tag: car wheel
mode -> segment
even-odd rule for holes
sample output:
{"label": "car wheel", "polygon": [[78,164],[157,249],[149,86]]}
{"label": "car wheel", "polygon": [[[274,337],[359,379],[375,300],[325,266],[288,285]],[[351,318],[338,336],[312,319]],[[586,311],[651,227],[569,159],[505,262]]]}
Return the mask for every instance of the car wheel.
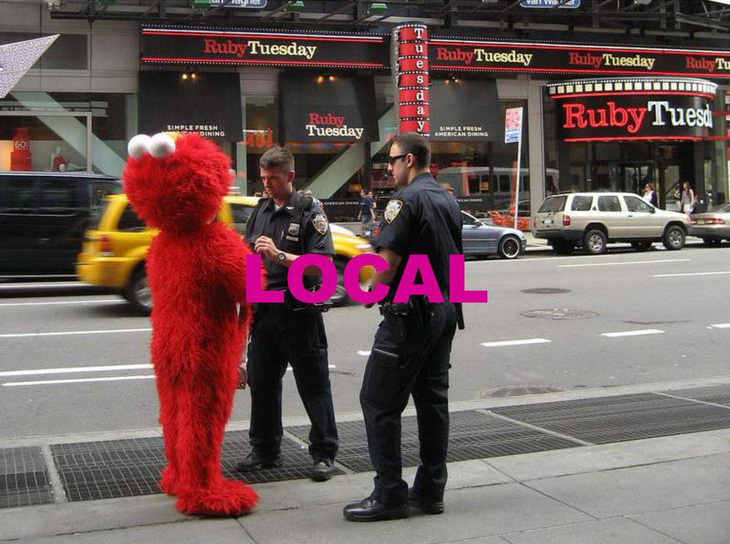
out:
{"label": "car wheel", "polygon": [[553,251],[558,254],[571,254],[575,247],[573,243],[565,240],[554,240],[551,244]]}
{"label": "car wheel", "polygon": [[634,242],[631,244],[634,249],[638,251],[645,251],[649,250],[652,246],[652,242],[648,241],[642,241],[638,242]]}
{"label": "car wheel", "polygon": [[679,250],[683,248],[685,244],[685,234],[683,229],[676,225],[670,225],[665,231],[662,242],[667,250]]}
{"label": "car wheel", "polygon": [[586,232],[583,239],[583,248],[586,253],[593,255],[604,254],[607,250],[607,239],[605,234],[601,230],[593,229]]}
{"label": "car wheel", "polygon": [[514,259],[518,257],[520,253],[521,245],[520,240],[515,236],[511,235],[507,235],[500,240],[498,248],[498,253],[501,258],[506,259]]}
{"label": "car wheel", "polygon": [[344,286],[344,271],[346,264],[341,262],[335,262],[338,278],[337,288],[334,294],[329,300],[333,307],[338,307],[343,305],[348,301],[348,296]]}
{"label": "car wheel", "polygon": [[123,294],[124,298],[126,298],[137,311],[148,315],[152,309],[152,298],[144,265],[137,268],[132,275],[132,277]]}

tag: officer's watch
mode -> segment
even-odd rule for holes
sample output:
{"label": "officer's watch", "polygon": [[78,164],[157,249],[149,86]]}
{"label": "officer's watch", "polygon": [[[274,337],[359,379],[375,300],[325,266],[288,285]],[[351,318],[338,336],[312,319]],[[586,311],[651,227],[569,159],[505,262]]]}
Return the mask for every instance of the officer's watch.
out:
{"label": "officer's watch", "polygon": [[278,262],[283,263],[286,259],[286,254],[283,252],[281,251],[277,253],[276,258]]}

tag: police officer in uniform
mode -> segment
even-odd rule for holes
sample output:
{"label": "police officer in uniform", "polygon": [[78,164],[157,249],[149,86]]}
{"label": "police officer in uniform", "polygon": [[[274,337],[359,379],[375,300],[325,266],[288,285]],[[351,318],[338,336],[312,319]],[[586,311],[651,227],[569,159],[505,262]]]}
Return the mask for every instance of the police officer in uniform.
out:
{"label": "police officer in uniform", "polygon": [[[376,472],[373,492],[368,498],[345,507],[343,513],[346,519],[353,521],[375,521],[407,517],[409,504],[429,514],[439,514],[444,511],[443,497],[447,476],[446,462],[449,424],[448,405],[448,374],[451,346],[457,322],[461,325],[460,308],[448,301],[450,255],[462,253],[461,216],[458,205],[429,173],[430,149],[428,142],[417,133],[405,133],[396,138],[390,149],[388,169],[399,188],[386,207],[376,248],[389,265],[389,270],[376,272],[373,282],[389,285],[390,289],[380,308],[383,319],[379,326],[365,371],[360,397],[367,433],[370,457]],[[408,303],[394,303],[393,298],[404,271],[408,257],[414,254],[425,254],[428,258],[445,303],[431,303],[424,297],[411,296]],[[421,462],[410,492],[401,474],[401,415],[412,393],[417,412]]]}
{"label": "police officer in uniform", "polygon": [[[313,253],[334,257],[334,247],[326,216],[314,199],[295,192],[292,183],[295,176],[293,155],[284,148],[272,148],[261,156],[260,173],[268,198],[260,199],[247,224],[246,239],[255,252],[262,255],[268,278],[267,289],[285,291],[284,303],[259,303],[255,307],[246,369],[241,372],[242,386],[248,381],[251,392],[251,417],[249,434],[252,450],[236,469],[243,472],[281,466],[280,448],[282,437],[282,379],[289,363],[292,367],[297,388],[311,422],[309,451],[314,461],[312,479],[323,482],[332,476],[334,459],[339,447],[329,377],[326,336],[320,306],[298,302],[287,289],[287,269],[299,255]],[[321,281],[320,272],[315,266],[304,270],[304,287],[317,289]]]}

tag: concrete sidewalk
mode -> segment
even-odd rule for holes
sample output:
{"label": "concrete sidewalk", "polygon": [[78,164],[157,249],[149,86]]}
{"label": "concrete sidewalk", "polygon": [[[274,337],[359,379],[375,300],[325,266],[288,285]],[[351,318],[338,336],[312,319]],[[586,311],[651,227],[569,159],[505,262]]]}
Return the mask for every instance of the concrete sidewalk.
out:
{"label": "concrete sidewalk", "polygon": [[[445,514],[431,517],[413,511],[409,519],[374,523],[353,523],[343,520],[341,507],[370,494],[373,473],[344,474],[324,483],[296,480],[255,485],[262,501],[253,513],[238,519],[200,519],[176,513],[173,498],[161,495],[0,509],[0,541],[64,543],[248,543],[374,543],[587,544],[728,544],[730,540],[730,428],[711,431],[626,442],[451,463]],[[485,401],[455,406],[488,409],[508,404],[528,404],[560,399],[595,398],[667,388],[665,383],[654,387],[633,386],[610,392],[594,390]],[[416,469],[405,469],[405,478],[411,482]],[[730,377],[713,382],[728,385]]]}

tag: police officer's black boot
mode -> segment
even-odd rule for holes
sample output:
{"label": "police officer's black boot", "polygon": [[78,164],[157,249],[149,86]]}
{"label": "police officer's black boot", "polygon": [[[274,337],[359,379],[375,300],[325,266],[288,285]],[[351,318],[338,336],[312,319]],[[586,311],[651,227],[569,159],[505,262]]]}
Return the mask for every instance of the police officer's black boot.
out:
{"label": "police officer's black boot", "polygon": [[431,496],[419,493],[414,488],[409,489],[408,502],[410,507],[417,508],[427,514],[440,514],[444,512],[443,493],[438,496]]}
{"label": "police officer's black boot", "polygon": [[321,482],[329,480],[333,476],[334,470],[333,460],[326,458],[322,458],[324,459],[315,460],[311,476],[314,481]]}
{"label": "police officer's black boot", "polygon": [[346,506],[343,510],[343,514],[346,519],[350,521],[363,522],[368,522],[400,519],[408,517],[408,510],[406,505],[391,506],[381,503],[372,496],[363,500]]}
{"label": "police officer's black boot", "polygon": [[241,472],[245,472],[271,468],[275,468],[280,467],[282,463],[280,453],[269,455],[264,455],[255,448],[254,448],[243,461],[237,464],[236,471]]}

